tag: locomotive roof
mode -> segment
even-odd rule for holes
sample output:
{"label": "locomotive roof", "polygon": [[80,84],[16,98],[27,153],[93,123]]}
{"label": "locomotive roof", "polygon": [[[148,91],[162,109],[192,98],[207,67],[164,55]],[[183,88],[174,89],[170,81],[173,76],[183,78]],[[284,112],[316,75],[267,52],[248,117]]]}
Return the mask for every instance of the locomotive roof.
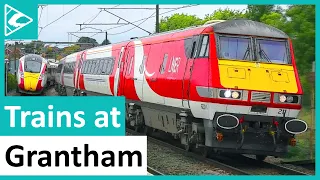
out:
{"label": "locomotive roof", "polygon": [[220,33],[232,34],[249,35],[266,37],[281,38],[288,38],[288,35],[282,31],[276,28],[260,22],[249,20],[240,19],[236,20],[230,20],[214,24],[213,27],[215,32]]}
{"label": "locomotive roof", "polygon": [[46,61],[42,56],[35,54],[28,54],[22,57],[22,59],[23,57],[25,61],[26,59],[28,60],[32,59],[30,60],[34,60],[43,62],[47,63],[47,59]]}
{"label": "locomotive roof", "polygon": [[[199,29],[204,29],[211,26],[214,30],[214,32],[219,33],[239,35],[247,35],[264,37],[279,38],[288,38],[288,35],[282,31],[276,28],[266,24],[260,22],[244,19],[235,19],[233,20],[214,21],[213,23],[212,23],[184,28],[168,31],[160,33],[152,34],[147,36],[136,38],[136,39],[143,40],[143,39],[155,37],[164,35],[169,34],[181,32],[188,30]],[[121,42],[95,47],[85,50],[85,51],[105,48],[109,46],[111,46],[115,44],[128,43],[136,40],[134,37],[133,39],[127,40]],[[62,59],[63,60],[58,63],[60,64],[64,62],[63,61],[73,56],[77,56],[76,55],[77,52],[69,55]]]}

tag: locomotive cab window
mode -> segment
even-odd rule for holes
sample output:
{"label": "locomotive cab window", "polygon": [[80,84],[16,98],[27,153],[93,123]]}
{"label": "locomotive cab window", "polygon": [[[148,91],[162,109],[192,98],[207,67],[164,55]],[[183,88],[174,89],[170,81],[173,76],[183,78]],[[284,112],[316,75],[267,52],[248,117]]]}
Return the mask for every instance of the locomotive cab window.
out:
{"label": "locomotive cab window", "polygon": [[290,64],[291,62],[289,57],[289,53],[288,42],[284,40],[266,39],[256,39],[255,44],[256,44],[257,60],[262,62],[280,64]]}
{"label": "locomotive cab window", "polygon": [[41,71],[42,63],[42,57],[37,55],[27,55],[25,58],[25,62],[24,66],[25,72],[35,73],[39,73]]}
{"label": "locomotive cab window", "polygon": [[252,55],[251,38],[247,37],[226,36],[225,36],[219,36],[219,58],[223,59],[246,60],[253,60]]}
{"label": "locomotive cab window", "polygon": [[208,57],[209,51],[209,37],[208,35],[204,35],[203,37],[202,35],[201,45],[200,43],[200,48],[199,52],[198,57]]}

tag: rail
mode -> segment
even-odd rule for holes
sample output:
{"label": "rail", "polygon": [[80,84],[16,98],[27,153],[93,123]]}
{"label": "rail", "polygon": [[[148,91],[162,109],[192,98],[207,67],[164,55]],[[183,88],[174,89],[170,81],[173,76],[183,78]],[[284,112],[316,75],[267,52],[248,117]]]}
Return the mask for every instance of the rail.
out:
{"label": "rail", "polygon": [[150,174],[155,175],[166,175],[164,174],[159,171],[158,171],[155,169],[149,166],[147,166],[147,170]]}
{"label": "rail", "polygon": [[[196,159],[212,165],[216,167],[224,170],[230,172],[235,175],[261,175],[259,174],[268,175],[311,175],[299,171],[294,169],[271,163],[263,161],[261,162],[253,158],[248,157],[240,155],[220,155],[213,158],[206,158],[194,152],[188,152],[182,148],[154,137],[148,136],[148,141],[152,142],[159,145],[167,147],[186,156],[192,157]],[[140,133],[126,127],[126,131],[130,134],[135,135],[145,135]]]}

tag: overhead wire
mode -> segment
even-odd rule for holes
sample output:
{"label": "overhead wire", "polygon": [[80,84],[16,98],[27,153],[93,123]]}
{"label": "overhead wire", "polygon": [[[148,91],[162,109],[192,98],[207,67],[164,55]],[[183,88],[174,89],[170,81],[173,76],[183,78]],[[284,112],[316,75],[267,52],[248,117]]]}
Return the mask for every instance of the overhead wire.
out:
{"label": "overhead wire", "polygon": [[54,23],[59,20],[66,15],[70,13],[76,9],[80,6],[82,5],[79,5],[69,11],[58,18],[45,26],[41,28],[41,29],[38,35],[39,36],[43,29]]}
{"label": "overhead wire", "polygon": [[[88,22],[89,23],[90,23],[96,19],[103,10],[101,9],[97,14],[92,17],[94,18],[91,17],[82,23],[84,24]],[[88,28],[99,30],[102,31],[101,29],[94,28],[86,26],[83,28],[79,28],[81,29],[75,32],[83,31],[81,30]],[[74,33],[69,33],[69,34],[74,36],[80,38],[79,36],[72,34]],[[120,6],[120,4],[117,5],[111,8],[114,8]]]}
{"label": "overhead wire", "polygon": [[[189,5],[176,8],[172,10],[167,11],[159,14],[160,15],[166,14],[180,9],[196,6],[200,5],[198,4],[194,5]],[[131,22],[133,23],[141,21],[144,21],[138,25],[138,26],[145,22],[147,20],[153,17],[155,17],[154,13],[155,14],[154,12],[152,15],[146,18],[144,18]],[[128,32],[136,28],[137,27],[134,27],[130,29],[120,33],[110,34],[107,35],[116,35]],[[110,31],[108,30],[119,28],[127,25],[118,25],[120,26],[113,27],[106,30],[104,31]],[[97,33],[91,36],[89,37],[92,37],[100,33]]]}
{"label": "overhead wire", "polygon": [[40,6],[41,8],[40,15],[38,21],[38,27],[40,25],[40,21],[42,16],[42,14],[44,7]]}

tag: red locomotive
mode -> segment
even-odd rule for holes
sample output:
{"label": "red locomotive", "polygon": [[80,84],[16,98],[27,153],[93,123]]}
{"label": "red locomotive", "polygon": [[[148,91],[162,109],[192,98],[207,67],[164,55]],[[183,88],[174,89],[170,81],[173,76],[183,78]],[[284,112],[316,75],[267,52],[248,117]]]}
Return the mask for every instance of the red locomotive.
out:
{"label": "red locomotive", "polygon": [[286,154],[288,145],[294,145],[295,135],[307,131],[307,125],[304,121],[296,119],[301,108],[301,97],[303,93],[299,79],[291,41],[285,33],[275,28],[262,23],[249,20],[228,20],[226,21],[213,21],[201,26],[162,33],[104,46],[94,48],[72,54],[61,60],[56,78],[58,92],[62,95],[84,96],[91,95],[126,96],[127,118],[128,125],[138,128],[152,128],[172,134],[176,138],[180,138],[188,151],[192,146],[202,148],[205,156],[212,151],[220,151],[234,153],[253,154],[262,161],[266,156],[280,156]]}

